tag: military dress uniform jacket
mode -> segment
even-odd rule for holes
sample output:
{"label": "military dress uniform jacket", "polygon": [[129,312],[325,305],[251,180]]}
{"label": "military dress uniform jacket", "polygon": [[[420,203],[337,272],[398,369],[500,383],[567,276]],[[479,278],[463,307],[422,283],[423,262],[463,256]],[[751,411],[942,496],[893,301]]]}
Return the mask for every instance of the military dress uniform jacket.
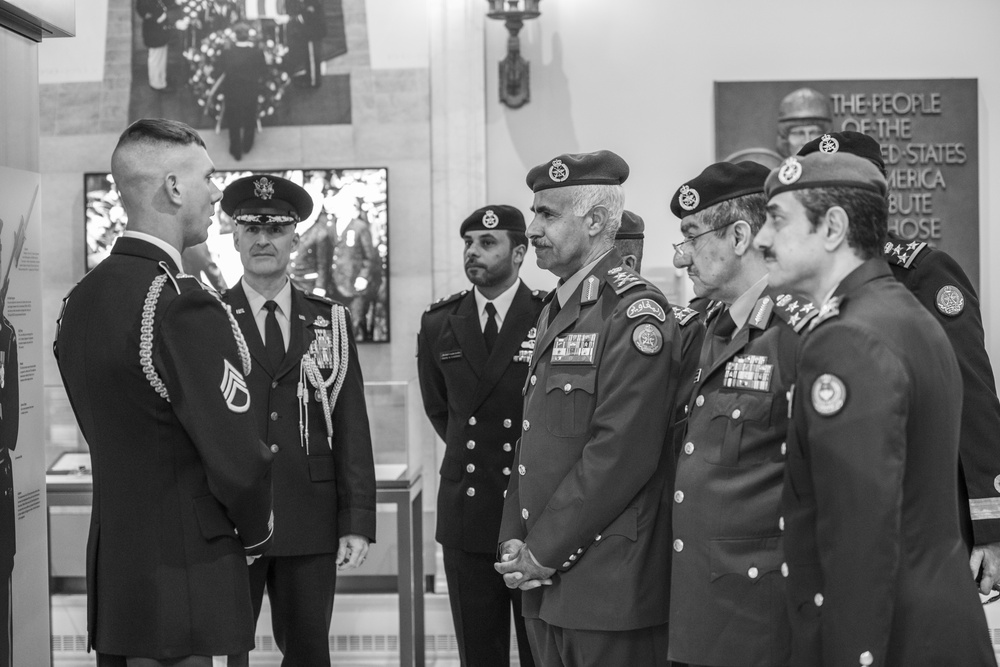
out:
{"label": "military dress uniform jacket", "polygon": [[960,459],[959,496],[963,536],[968,545],[1000,542],[1000,407],[990,360],[984,344],[984,330],[978,295],[971,281],[955,260],[945,252],[931,248],[924,243],[890,239],[883,250],[895,278],[903,283],[936,318],[944,329],[954,349],[962,376],[963,396],[959,452]]}
{"label": "military dress uniform jacket", "polygon": [[[676,471],[673,513],[674,548],[671,586],[669,651],[672,660],[693,664],[773,667],[788,664],[789,634],[784,588],[780,509],[788,422],[787,393],[793,382],[798,333],[784,320],[794,299],[768,287],[754,305],[749,320],[713,360],[705,352],[696,375]],[[710,321],[706,338],[714,338],[718,317]]]}
{"label": "military dress uniform jacket", "polygon": [[10,573],[16,551],[15,524],[15,501],[11,453],[16,448],[19,429],[20,402],[19,397],[19,373],[16,332],[7,317],[0,317],[0,576],[6,577]]}
{"label": "military dress uniform jacket", "polygon": [[694,379],[698,369],[701,349],[705,334],[705,325],[703,321],[703,313],[691,307],[672,306],[672,311],[680,329],[681,341],[681,367],[677,382],[677,389],[675,397],[673,427],[673,453],[675,458],[680,455],[690,402],[694,385]]}
{"label": "military dress uniform jacket", "polygon": [[525,395],[522,431],[504,507],[499,541],[523,539],[541,565],[557,569],[552,584],[522,593],[523,615],[563,628],[609,631],[637,629],[666,623],[668,617],[670,546],[670,488],[674,467],[669,436],[676,385],[680,364],[680,336],[677,323],[663,294],[623,265],[620,255],[613,250],[600,260],[547,327],[549,304],[542,313]]}
{"label": "military dress uniform jacket", "polygon": [[968,567],[968,555],[959,535],[956,496],[961,379],[956,359],[939,324],[891,274],[883,259],[875,257],[847,275],[810,325],[801,345],[793,397],[785,487],[782,500],[789,608],[793,642],[791,665],[798,667],[877,665],[882,667],[991,666],[995,663],[984,616]]}
{"label": "military dress uniform jacket", "polygon": [[217,297],[192,278],[181,274],[166,253],[146,241],[125,237],[118,239],[110,256],[81,280],[64,301],[55,350],[60,372],[78,423],[91,451],[93,475],[93,508],[87,551],[88,627],[90,641],[98,653],[163,659],[193,655],[227,655],[246,651],[254,647],[254,620],[245,555],[264,552],[271,539],[271,454],[258,438],[243,372],[245,359],[236,342],[237,326]]}
{"label": "military dress uniform jacket", "polygon": [[495,553],[506,488],[512,471],[515,446],[522,421],[522,392],[535,340],[536,324],[543,305],[543,295],[521,283],[506,315],[492,353],[487,353],[474,292],[465,291],[432,305],[423,316],[418,341],[418,370],[425,411],[446,448],[440,471],[441,477],[438,494],[436,539],[441,545],[476,553]]}
{"label": "military dress uniform jacket", "polygon": [[[371,439],[362,372],[347,310],[322,297],[307,295],[292,286],[289,338],[286,355],[278,369],[272,368],[241,281],[222,298],[231,307],[247,341],[254,367],[247,379],[252,399],[258,407],[254,412],[259,433],[273,454],[274,539],[268,557],[337,553],[339,538],[353,533],[375,541],[376,509],[376,487]],[[302,360],[318,336],[325,341],[334,341],[334,309],[346,320],[348,351],[347,372],[332,412],[333,440],[328,443],[324,411],[313,384],[305,384],[308,406],[304,421],[298,395]],[[332,369],[321,369],[323,379],[329,379]],[[308,434],[308,449],[300,428],[300,423]]]}

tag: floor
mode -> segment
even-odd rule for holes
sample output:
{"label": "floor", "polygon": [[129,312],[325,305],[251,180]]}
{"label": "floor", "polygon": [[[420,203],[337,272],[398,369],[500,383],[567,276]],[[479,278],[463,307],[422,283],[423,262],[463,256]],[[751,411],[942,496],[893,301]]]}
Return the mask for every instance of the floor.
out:
{"label": "floor", "polygon": [[[331,658],[335,667],[367,667],[399,665],[397,597],[393,594],[338,594],[331,631]],[[84,595],[53,595],[52,600],[52,621],[53,667],[93,667],[97,664],[94,655],[85,653],[86,635],[86,600]],[[427,593],[425,597],[425,619],[426,667],[459,667],[457,647],[446,593]],[[265,599],[257,631],[257,649],[251,653],[250,667],[277,667],[280,663],[280,653],[274,645],[270,630],[270,613]],[[512,650],[512,665],[517,665],[516,650]]]}

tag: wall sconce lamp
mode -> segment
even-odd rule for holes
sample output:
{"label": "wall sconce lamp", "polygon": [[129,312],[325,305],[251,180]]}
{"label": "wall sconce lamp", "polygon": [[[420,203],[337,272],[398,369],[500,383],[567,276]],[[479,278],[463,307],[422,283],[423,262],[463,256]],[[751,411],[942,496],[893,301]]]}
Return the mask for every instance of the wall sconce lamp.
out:
{"label": "wall sconce lamp", "polygon": [[518,34],[525,20],[536,18],[540,15],[538,8],[539,0],[488,0],[490,7],[487,17],[505,21],[505,26],[509,32],[507,56],[499,64],[499,85],[500,101],[509,107],[516,109],[527,103],[530,99],[529,80],[530,64],[521,57]]}

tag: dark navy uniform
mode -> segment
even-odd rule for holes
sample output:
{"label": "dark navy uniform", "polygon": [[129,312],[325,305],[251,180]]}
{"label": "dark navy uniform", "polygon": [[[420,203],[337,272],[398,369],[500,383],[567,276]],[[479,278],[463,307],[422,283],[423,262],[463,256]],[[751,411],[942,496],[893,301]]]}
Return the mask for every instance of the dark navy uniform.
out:
{"label": "dark navy uniform", "polygon": [[[242,282],[224,295],[246,338],[255,367],[247,378],[258,430],[273,454],[274,540],[268,554],[251,564],[250,573],[255,617],[260,614],[265,586],[268,590],[275,635],[286,665],[329,665],[328,635],[331,622],[337,571],[336,558],[340,537],[353,534],[374,541],[376,520],[374,463],[362,374],[347,309],[325,298],[304,293],[291,286],[290,336],[284,360],[278,368],[271,367]],[[337,386],[337,373],[323,358],[335,354],[346,367],[331,413],[332,439],[328,439],[323,403],[302,365],[312,358],[323,381],[328,382],[327,395]]]}
{"label": "dark navy uniform", "polygon": [[123,236],[107,259],[85,276],[65,300],[55,349],[60,371],[77,420],[90,448],[93,470],[93,508],[87,554],[89,643],[104,656],[143,656],[162,660],[193,655],[228,655],[246,652],[254,646],[254,622],[245,556],[263,552],[271,542],[271,454],[258,438],[245,378],[250,360],[236,324],[218,298],[193,278],[180,274],[169,254],[147,241]]}
{"label": "dark navy uniform", "polygon": [[984,345],[984,330],[978,295],[967,275],[950,255],[920,242],[908,242],[891,237],[884,248],[884,254],[895,277],[913,293],[921,304],[933,314],[942,326],[954,349],[962,376],[963,395],[959,449],[959,512],[963,536],[968,546],[1000,542],[1000,412],[1000,407],[989,357]]}
{"label": "dark navy uniform", "polygon": [[705,333],[705,327],[701,312],[691,307],[672,306],[672,311],[680,329],[681,341],[681,366],[677,384],[677,391],[675,400],[673,434],[674,456],[679,456],[683,439],[689,408],[688,404],[694,387],[694,379],[698,369],[700,353]]}
{"label": "dark navy uniform", "polygon": [[[669,437],[673,404],[680,364],[681,342],[677,323],[664,296],[640,276],[623,267],[620,255],[613,249],[599,261],[546,327],[551,302],[543,311],[526,389],[521,437],[505,503],[499,541],[524,540],[540,565],[557,569],[551,584],[523,592],[523,614],[558,628],[603,631],[636,631],[666,624],[668,615],[670,553],[670,489],[674,466]],[[628,635],[605,634],[609,644],[627,642]]]}
{"label": "dark navy uniform", "polygon": [[17,342],[15,331],[7,317],[0,317],[0,606],[0,667],[9,667],[11,659],[12,620],[11,615],[11,578],[16,550],[15,499],[11,453],[16,448],[19,429],[19,410],[20,412]]}
{"label": "dark navy uniform", "polygon": [[882,258],[869,259],[846,277],[812,322],[802,344],[792,407],[783,507],[789,609],[793,635],[792,666],[879,665],[884,667],[933,665],[992,666],[995,662],[984,617],[968,568],[968,557],[959,534],[955,502],[962,375],[943,330],[926,310],[892,275]]}
{"label": "dark navy uniform", "polygon": [[[673,527],[675,542],[672,571],[670,615],[670,657],[675,660],[702,665],[783,665],[788,663],[790,641],[784,592],[780,505],[786,450],[788,391],[794,380],[797,330],[787,322],[806,303],[767,288],[754,305],[749,319],[713,359],[710,354],[722,308],[716,308],[710,321],[689,405],[689,416],[679,455],[673,500]],[[796,317],[798,327],[805,323]]]}
{"label": "dark navy uniform", "polygon": [[533,665],[521,613],[521,591],[508,589],[493,567],[505,493],[513,468],[514,449],[522,420],[522,390],[535,341],[537,318],[543,307],[542,294],[520,283],[503,323],[492,353],[487,352],[474,292],[466,290],[433,304],[422,317],[418,343],[418,368],[425,411],[446,446],[438,494],[436,540],[451,551],[446,561],[452,606],[464,661],[468,665],[509,664],[510,608],[513,603],[521,665]]}

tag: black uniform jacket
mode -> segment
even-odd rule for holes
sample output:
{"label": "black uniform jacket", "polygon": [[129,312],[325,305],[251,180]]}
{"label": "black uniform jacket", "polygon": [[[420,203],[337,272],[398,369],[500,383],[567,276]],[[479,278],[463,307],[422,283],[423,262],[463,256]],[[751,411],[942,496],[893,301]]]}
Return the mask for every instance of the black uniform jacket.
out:
{"label": "black uniform jacket", "polygon": [[[707,340],[690,401],[687,426],[680,448],[674,491],[673,530],[677,545],[673,556],[670,611],[670,652],[672,660],[705,665],[759,665],[771,667],[788,663],[789,634],[785,601],[780,513],[788,421],[787,393],[793,382],[798,333],[785,321],[794,298],[768,287],[754,305],[750,318],[713,361],[708,354],[712,341]],[[706,338],[713,339],[718,317],[710,321]]]}
{"label": "black uniform jacket", "polygon": [[550,302],[540,316],[540,328],[526,386],[522,432],[504,506],[500,540],[523,539],[541,565],[557,569],[552,585],[523,592],[523,614],[559,627],[594,630],[628,630],[666,623],[668,614],[670,552],[670,485],[675,467],[669,438],[681,349],[679,327],[663,294],[623,265],[620,255],[613,250],[600,260],[546,328]]}
{"label": "black uniform jacket", "polygon": [[16,551],[13,473],[10,453],[16,448],[19,429],[20,402],[19,397],[19,374],[16,333],[7,317],[0,317],[0,575],[9,574],[13,565],[13,557]]}
{"label": "black uniform jacket", "polygon": [[679,456],[685,431],[690,400],[694,386],[694,379],[699,367],[701,348],[705,333],[704,314],[691,307],[673,306],[672,311],[680,329],[681,339],[681,365],[675,398],[673,433],[672,437],[675,457]]}
{"label": "black uniform jacket", "polygon": [[258,437],[252,415],[257,408],[249,398],[232,323],[219,299],[191,277],[180,277],[168,254],[146,241],[124,237],[117,241],[110,256],[82,279],[65,300],[55,347],[60,372],[77,420],[90,449],[93,472],[93,508],[87,552],[88,628],[94,649],[105,654],[161,658],[239,653],[254,648],[254,622],[245,555],[264,551],[271,540],[271,454]]}
{"label": "black uniform jacket", "polygon": [[961,379],[954,353],[940,325],[896,279],[882,258],[873,258],[849,274],[814,319],[802,341],[793,400],[783,507],[788,596],[793,642],[791,665],[800,667],[872,664],[885,667],[992,666],[996,664],[984,617],[968,566],[968,555],[959,535],[956,496]]}
{"label": "black uniform jacket", "polygon": [[495,553],[506,488],[512,471],[514,451],[522,420],[522,392],[535,340],[537,318],[543,306],[542,295],[521,283],[506,315],[492,353],[487,354],[474,292],[465,291],[437,302],[423,315],[418,340],[418,370],[425,411],[446,448],[440,471],[441,477],[438,495],[436,540],[443,545],[475,553]]}
{"label": "black uniform jacket", "polygon": [[1000,407],[990,360],[984,344],[984,328],[978,295],[969,278],[954,259],[943,251],[931,248],[924,243],[890,239],[883,251],[893,273],[940,322],[954,349],[962,376],[963,398],[959,453],[960,457],[959,496],[963,536],[968,545],[1000,542]]}
{"label": "black uniform jacket", "polygon": [[[336,553],[340,537],[350,534],[362,535],[374,541],[376,520],[375,498],[376,494],[372,445],[362,376],[348,311],[326,298],[305,294],[293,286],[288,348],[283,362],[277,370],[271,367],[241,281],[222,298],[230,305],[247,341],[255,365],[248,378],[251,396],[257,407],[254,413],[259,431],[273,454],[274,538],[268,557]],[[321,403],[312,384],[305,384],[305,391],[309,397],[305,428],[308,432],[308,452],[300,432],[300,402],[298,397],[301,363],[320,329],[331,333],[326,338],[332,340],[333,309],[347,319],[349,359],[346,376],[332,413],[333,437],[331,446],[327,439],[327,429]],[[324,380],[330,376],[331,369],[321,370]]]}

